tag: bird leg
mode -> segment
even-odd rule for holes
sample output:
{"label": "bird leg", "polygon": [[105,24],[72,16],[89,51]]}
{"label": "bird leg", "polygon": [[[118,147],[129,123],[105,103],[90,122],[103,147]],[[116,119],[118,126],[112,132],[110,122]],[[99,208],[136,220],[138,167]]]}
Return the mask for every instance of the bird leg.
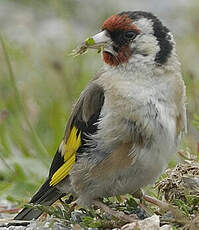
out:
{"label": "bird leg", "polygon": [[146,195],[143,194],[143,200],[144,200],[157,206],[163,209],[164,210],[168,210],[169,209],[169,205],[168,204],[153,197]]}
{"label": "bird leg", "polygon": [[168,208],[168,207],[167,203],[166,203],[155,198],[144,194],[144,193],[140,188],[139,190],[132,194],[132,196],[140,200],[141,204],[144,201],[146,201],[160,207],[161,208],[166,209],[164,208]]}
{"label": "bird leg", "polygon": [[141,202],[143,199],[144,194],[142,189],[138,189],[137,191],[132,194],[133,197],[140,200]]}
{"label": "bird leg", "polygon": [[140,200],[139,204],[138,205],[139,207],[145,211],[145,213],[149,215],[150,216],[152,215],[151,211],[148,207],[146,203],[146,201],[162,208],[164,206],[164,202],[157,200],[157,199],[147,195],[145,195],[142,189],[137,190],[134,194],[133,192],[132,196],[135,198]]}
{"label": "bird leg", "polygon": [[123,212],[119,211],[116,211],[110,208],[106,205],[98,200],[95,200],[94,203],[95,205],[105,212],[125,222],[136,222],[138,219],[136,215],[128,215]]}
{"label": "bird leg", "polygon": [[[146,201],[153,204],[154,205],[155,205],[165,210],[166,209],[168,209],[168,204],[155,198],[144,194],[143,190],[139,189],[139,190],[132,194],[132,196],[138,199],[139,199],[141,204],[144,202],[142,201]],[[143,205],[141,205],[142,207],[143,209]]]}

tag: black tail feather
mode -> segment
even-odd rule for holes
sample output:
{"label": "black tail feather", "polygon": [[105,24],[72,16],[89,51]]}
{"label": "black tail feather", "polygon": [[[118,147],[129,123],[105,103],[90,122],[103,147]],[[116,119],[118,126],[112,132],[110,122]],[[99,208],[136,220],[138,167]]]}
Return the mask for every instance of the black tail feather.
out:
{"label": "black tail feather", "polygon": [[[49,206],[63,196],[65,195],[56,188],[49,185],[49,180],[48,178],[45,182],[33,197],[29,203],[38,204]],[[42,211],[38,209],[30,208],[24,208],[21,212],[17,214],[17,216],[13,219],[18,220],[28,220],[37,219],[42,213]]]}

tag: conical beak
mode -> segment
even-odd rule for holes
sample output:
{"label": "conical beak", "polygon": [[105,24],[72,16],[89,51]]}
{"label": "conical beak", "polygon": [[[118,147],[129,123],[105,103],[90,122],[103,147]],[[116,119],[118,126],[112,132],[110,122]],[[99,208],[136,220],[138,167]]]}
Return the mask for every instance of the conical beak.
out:
{"label": "conical beak", "polygon": [[107,47],[109,47],[112,42],[110,37],[108,36],[107,35],[107,31],[104,30],[97,34],[91,37],[90,37],[82,43],[82,44],[72,51],[71,55],[78,56],[76,55],[80,55],[86,52],[88,48],[94,49],[98,49],[100,51]]}
{"label": "conical beak", "polygon": [[[111,38],[107,36],[107,32],[105,30],[103,31],[102,31],[99,33],[93,36],[86,41],[88,48],[97,49],[101,48],[102,47],[111,42]],[[90,43],[89,45],[89,41],[90,39]]]}

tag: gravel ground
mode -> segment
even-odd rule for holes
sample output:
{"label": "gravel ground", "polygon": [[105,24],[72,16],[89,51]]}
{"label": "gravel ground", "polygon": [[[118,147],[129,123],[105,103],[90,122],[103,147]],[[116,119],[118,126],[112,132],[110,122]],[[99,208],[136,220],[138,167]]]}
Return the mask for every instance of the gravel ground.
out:
{"label": "gravel ground", "polygon": [[[45,221],[35,221],[26,226],[13,226],[5,227],[6,220],[4,223],[4,220],[8,219],[12,219],[15,215],[16,214],[0,213],[0,230],[42,230],[49,229],[49,226],[53,226],[52,227],[51,229],[62,230],[67,230],[74,229],[71,227],[66,227],[66,225],[65,224],[53,219],[54,218],[50,218]],[[5,209],[9,210],[15,208],[14,205],[6,200],[1,200],[0,203],[0,209]]]}
{"label": "gravel ground", "polygon": [[63,224],[58,222],[55,222],[52,226],[52,222],[50,221],[41,222],[39,221],[34,221],[36,222],[29,224],[31,225],[25,226],[14,226],[4,227],[0,227],[0,230],[45,230],[49,229],[50,226],[52,230],[70,230],[75,229],[71,226],[72,227],[67,227]]}
{"label": "gravel ground", "polygon": [[[29,224],[26,226],[16,226],[16,224],[12,226],[6,226],[7,224],[6,218],[8,221],[12,219],[16,214],[11,214],[4,212],[6,213],[0,213],[0,230],[46,230],[50,228],[50,229],[55,230],[71,230],[75,228],[76,229],[81,229],[79,224],[81,221],[81,219],[85,214],[78,210],[71,212],[71,223],[76,223],[77,227],[72,224],[68,225],[63,221],[59,219],[59,220],[55,218],[51,217],[49,217],[45,220],[41,221],[37,220],[38,221],[33,221]],[[6,200],[1,200],[0,203],[0,210],[10,210],[15,208],[15,206],[11,203]],[[94,228],[89,228],[89,230],[97,230]],[[21,224],[24,225],[24,224],[25,223]]]}

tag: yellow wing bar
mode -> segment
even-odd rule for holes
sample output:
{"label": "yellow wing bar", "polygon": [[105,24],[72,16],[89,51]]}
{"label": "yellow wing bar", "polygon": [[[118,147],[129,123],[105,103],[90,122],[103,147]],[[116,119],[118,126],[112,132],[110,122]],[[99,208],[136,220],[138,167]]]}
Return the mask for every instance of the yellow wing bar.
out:
{"label": "yellow wing bar", "polygon": [[81,144],[81,134],[80,132],[77,136],[78,129],[74,126],[71,131],[67,141],[65,145],[63,145],[64,158],[64,162],[65,162],[54,174],[51,179],[50,184],[50,186],[54,186],[64,179],[69,173],[69,172],[72,168],[75,162],[76,156],[76,152],[80,146]]}

